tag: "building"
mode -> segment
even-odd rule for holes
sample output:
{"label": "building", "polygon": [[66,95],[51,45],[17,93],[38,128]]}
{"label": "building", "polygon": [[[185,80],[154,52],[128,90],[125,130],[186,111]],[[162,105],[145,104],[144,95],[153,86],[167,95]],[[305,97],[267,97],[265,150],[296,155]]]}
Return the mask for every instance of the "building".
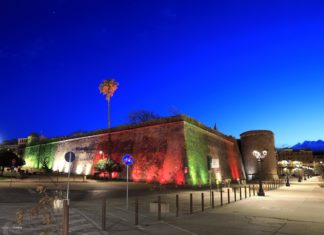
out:
{"label": "building", "polygon": [[315,151],[317,152],[313,152],[313,159],[315,163],[324,163],[324,151]]}
{"label": "building", "polygon": [[[77,157],[71,168],[73,173],[87,175],[95,173],[95,166],[100,159],[111,158],[119,162],[125,154],[130,154],[136,159],[130,170],[130,175],[133,181],[157,182],[161,184],[178,184],[203,185],[209,183],[210,175],[212,181],[219,180],[245,180],[246,176],[241,153],[236,139],[218,132],[187,116],[182,115],[167,118],[163,118],[132,125],[120,126],[115,128],[100,130],[73,137],[47,139],[33,143],[26,147],[25,152],[26,168],[30,170],[42,168],[45,164],[54,171],[67,172],[69,167],[64,158],[66,152],[73,151]],[[209,170],[209,159],[213,164],[213,168]],[[124,178],[126,172],[122,172],[119,177]],[[243,152],[248,156],[253,152]],[[256,147],[261,148],[262,143]]]}
{"label": "building", "polygon": [[289,161],[296,161],[301,162],[303,166],[313,166],[314,159],[313,152],[310,150],[294,150],[289,148],[285,148],[278,151],[278,160],[279,162],[284,160]]}

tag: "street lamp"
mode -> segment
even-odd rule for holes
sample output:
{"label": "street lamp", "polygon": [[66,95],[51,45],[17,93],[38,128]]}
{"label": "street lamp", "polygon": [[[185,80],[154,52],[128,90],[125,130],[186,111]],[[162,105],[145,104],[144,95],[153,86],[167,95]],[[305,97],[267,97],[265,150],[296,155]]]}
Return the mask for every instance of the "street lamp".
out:
{"label": "street lamp", "polygon": [[298,182],[301,182],[302,180],[302,163],[299,161],[293,161],[293,165],[294,169],[293,169],[295,174],[297,174],[298,180]]}
{"label": "street lamp", "polygon": [[265,194],[262,186],[261,171],[261,163],[266,156],[268,152],[266,151],[268,150],[263,150],[260,154],[260,152],[256,150],[255,149],[252,153],[254,157],[256,157],[258,163],[259,181],[259,189],[257,194],[259,195],[257,196],[265,196]]}
{"label": "street lamp", "polygon": [[103,151],[101,150],[100,149],[99,154],[100,154],[102,159],[103,159]]}
{"label": "street lamp", "polygon": [[289,167],[290,163],[288,161],[284,160],[281,162],[281,163],[284,168],[283,170],[284,170],[286,177],[286,187],[289,187],[290,185],[289,178],[290,172]]}

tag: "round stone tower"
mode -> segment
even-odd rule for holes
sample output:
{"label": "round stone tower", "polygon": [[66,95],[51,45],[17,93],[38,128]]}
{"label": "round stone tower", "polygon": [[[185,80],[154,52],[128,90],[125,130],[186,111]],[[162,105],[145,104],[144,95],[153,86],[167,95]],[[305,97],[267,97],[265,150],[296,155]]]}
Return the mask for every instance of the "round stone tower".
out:
{"label": "round stone tower", "polygon": [[261,164],[261,176],[263,180],[269,180],[278,179],[277,170],[277,163],[275,150],[274,139],[274,135],[272,131],[264,130],[255,130],[253,131],[248,131],[241,134],[241,151],[243,159],[246,174],[248,180],[257,179],[258,175],[258,165],[257,159],[253,156],[252,151],[256,150],[260,152],[267,149],[267,155],[263,160]]}

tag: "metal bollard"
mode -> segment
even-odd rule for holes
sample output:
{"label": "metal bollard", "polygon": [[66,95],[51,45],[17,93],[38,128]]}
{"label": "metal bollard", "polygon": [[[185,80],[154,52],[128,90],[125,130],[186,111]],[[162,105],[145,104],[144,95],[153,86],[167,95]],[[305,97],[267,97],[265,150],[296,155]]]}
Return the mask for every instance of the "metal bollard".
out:
{"label": "metal bollard", "polygon": [[203,213],[204,211],[204,193],[201,193],[201,207]]}
{"label": "metal bollard", "polygon": [[230,204],[230,189],[228,187],[227,192],[228,196],[227,194],[228,197],[228,204]]}
{"label": "metal bollard", "polygon": [[212,190],[212,208],[214,208],[214,192]]}
{"label": "metal bollard", "polygon": [[179,196],[177,193],[176,198],[176,217],[180,216],[179,215]]}
{"label": "metal bollard", "polygon": [[244,186],[245,200],[247,197],[247,188],[248,187]]}
{"label": "metal bollard", "polygon": [[102,201],[102,230],[105,231],[106,229],[106,198],[103,198]]}
{"label": "metal bollard", "polygon": [[190,195],[190,214],[193,214],[193,196],[191,192]]}
{"label": "metal bollard", "polygon": [[236,194],[236,188],[234,186],[234,201],[236,202],[237,201]]}
{"label": "metal bollard", "polygon": [[251,187],[250,184],[248,190],[249,188],[249,197],[251,197]]}
{"label": "metal bollard", "polygon": [[255,196],[255,185],[253,183],[253,196]]}
{"label": "metal bollard", "polygon": [[223,192],[221,188],[220,195],[220,203],[222,207],[223,205]]}
{"label": "metal bollard", "polygon": [[242,192],[241,187],[239,187],[240,199],[241,201],[242,199]]}
{"label": "metal bollard", "polygon": [[138,225],[139,224],[138,217],[138,200],[136,197],[135,204],[135,225]]}
{"label": "metal bollard", "polygon": [[158,220],[161,220],[161,196],[158,196]]}

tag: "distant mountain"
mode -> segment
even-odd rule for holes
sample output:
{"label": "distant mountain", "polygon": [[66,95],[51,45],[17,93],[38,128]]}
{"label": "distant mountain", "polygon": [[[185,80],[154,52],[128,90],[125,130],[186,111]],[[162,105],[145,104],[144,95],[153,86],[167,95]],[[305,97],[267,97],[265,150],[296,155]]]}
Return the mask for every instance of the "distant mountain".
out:
{"label": "distant mountain", "polygon": [[304,141],[303,143],[299,143],[291,147],[291,148],[295,150],[308,149],[314,151],[324,151],[324,142],[323,140],[320,140],[316,141]]}

